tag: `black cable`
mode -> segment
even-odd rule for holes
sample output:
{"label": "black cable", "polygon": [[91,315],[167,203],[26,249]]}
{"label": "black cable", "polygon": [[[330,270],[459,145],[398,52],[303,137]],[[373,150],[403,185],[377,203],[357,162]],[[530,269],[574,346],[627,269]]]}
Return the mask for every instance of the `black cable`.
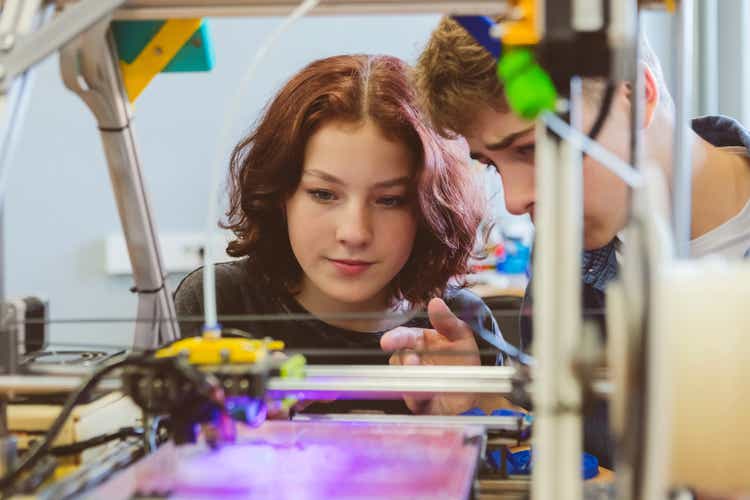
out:
{"label": "black cable", "polygon": [[13,487],[13,494],[24,494],[28,495],[32,494],[39,486],[52,477],[58,465],[58,461],[55,457],[49,456],[45,456],[35,465],[26,477]]}
{"label": "black cable", "polygon": [[140,437],[144,431],[140,428],[129,426],[131,427],[124,427],[114,432],[97,436],[86,440],[67,445],[56,446],[49,449],[49,453],[55,456],[62,456],[76,454],[91,448],[102,445],[108,442],[129,437]]}
{"label": "black cable", "polygon": [[609,114],[614,98],[616,87],[615,83],[611,81],[608,81],[606,87],[601,106],[595,122],[592,127],[588,135],[592,140],[596,140],[596,138],[599,134]]}
{"label": "black cable", "polygon": [[20,460],[18,465],[0,479],[0,491],[4,491],[11,487],[21,474],[31,468],[43,458],[60,432],[76,405],[86,398],[91,391],[104,376],[115,370],[127,365],[139,364],[139,359],[127,358],[103,366],[89,376],[76,392],[70,394],[58,415],[42,439],[38,440]]}

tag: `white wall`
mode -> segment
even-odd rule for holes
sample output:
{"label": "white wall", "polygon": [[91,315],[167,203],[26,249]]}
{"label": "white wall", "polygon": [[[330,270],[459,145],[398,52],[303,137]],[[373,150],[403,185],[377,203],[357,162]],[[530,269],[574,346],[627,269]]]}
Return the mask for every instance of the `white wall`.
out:
{"label": "white wall", "polygon": [[[750,124],[750,93],[747,88],[750,83],[750,57],[747,52],[750,47],[750,0],[694,0],[695,13],[693,102],[692,116],[721,113],[739,120],[746,125]],[[663,10],[645,12],[643,26],[656,53],[661,60],[668,86],[674,92],[675,55],[678,49],[673,44],[673,37],[676,31],[676,16]]]}
{"label": "white wall", "polygon": [[[56,56],[41,65],[22,137],[10,176],[5,219],[6,283],[8,296],[35,294],[49,298],[52,318],[125,318],[134,316],[136,300],[127,290],[132,284],[130,277],[110,277],[105,273],[104,238],[120,229],[100,141],[92,115],[76,96],[63,87]],[[204,231],[209,164],[216,147],[222,112],[261,39],[280,21],[276,19],[211,19],[217,66],[210,74],[160,75],[137,101],[135,127],[158,230],[163,233]],[[343,53],[388,53],[413,61],[439,18],[435,16],[322,17],[303,19],[280,41],[264,65],[239,116],[244,125],[236,134],[248,129],[265,103],[285,80],[313,59]],[[88,342],[129,345],[133,326],[126,323],[52,325],[52,339],[59,342]]]}

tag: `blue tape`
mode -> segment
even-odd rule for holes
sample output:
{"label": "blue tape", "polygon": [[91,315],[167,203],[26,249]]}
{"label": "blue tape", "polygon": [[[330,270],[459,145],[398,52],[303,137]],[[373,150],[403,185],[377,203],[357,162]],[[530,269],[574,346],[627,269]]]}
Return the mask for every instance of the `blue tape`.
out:
{"label": "blue tape", "polygon": [[493,38],[490,34],[490,30],[495,23],[489,16],[453,16],[453,19],[460,25],[484,48],[496,59],[499,59],[502,53],[502,46],[500,40]]}

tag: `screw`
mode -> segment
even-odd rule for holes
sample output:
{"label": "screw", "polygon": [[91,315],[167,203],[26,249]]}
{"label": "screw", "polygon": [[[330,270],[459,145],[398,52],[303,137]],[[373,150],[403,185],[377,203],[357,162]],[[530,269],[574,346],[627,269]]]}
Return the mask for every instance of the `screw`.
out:
{"label": "screw", "polygon": [[0,36],[0,50],[7,52],[11,50],[15,44],[16,38],[14,34],[10,33],[6,33]]}
{"label": "screw", "polygon": [[504,36],[505,32],[505,28],[502,24],[498,23],[499,24],[495,24],[490,28],[489,33],[492,38],[499,40]]}

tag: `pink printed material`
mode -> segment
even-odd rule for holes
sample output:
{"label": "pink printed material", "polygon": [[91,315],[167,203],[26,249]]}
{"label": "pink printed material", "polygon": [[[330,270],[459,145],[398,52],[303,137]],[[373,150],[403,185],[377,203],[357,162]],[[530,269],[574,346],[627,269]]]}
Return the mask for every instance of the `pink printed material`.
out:
{"label": "pink printed material", "polygon": [[[166,447],[123,473],[131,476],[130,484],[141,494],[169,494],[170,499],[192,500],[217,498],[248,499],[411,499],[463,499],[468,497],[478,454],[477,440],[465,440],[466,429],[415,426],[399,424],[270,421],[255,429],[242,427],[238,432],[238,443],[213,451],[201,446]],[[123,483],[123,478],[114,477],[110,483]],[[105,484],[98,492],[112,498],[104,490]]]}

